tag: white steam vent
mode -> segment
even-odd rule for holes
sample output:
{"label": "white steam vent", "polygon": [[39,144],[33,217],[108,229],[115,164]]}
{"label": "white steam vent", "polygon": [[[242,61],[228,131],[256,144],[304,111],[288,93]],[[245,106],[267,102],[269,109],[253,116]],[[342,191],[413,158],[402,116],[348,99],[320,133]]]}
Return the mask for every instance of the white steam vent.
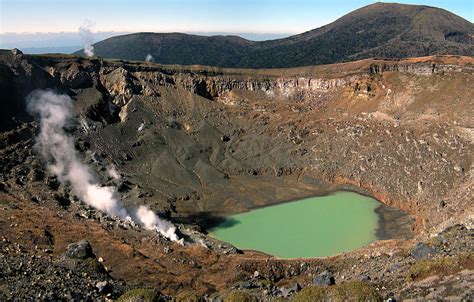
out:
{"label": "white steam vent", "polygon": [[[40,130],[35,147],[46,161],[48,170],[55,174],[61,183],[70,185],[74,194],[87,204],[107,214],[125,219],[132,219],[137,223],[142,225],[145,229],[157,231],[170,240],[181,242],[176,234],[176,227],[171,223],[160,218],[152,211],[144,206],[130,212],[122,206],[118,192],[115,187],[109,186],[103,187],[96,182],[94,175],[88,166],[82,163],[74,146],[74,138],[67,134],[64,129],[72,120],[72,101],[69,96],[57,94],[51,91],[38,90],[31,93],[27,99],[28,109],[31,113],[40,118]],[[109,172],[112,177],[119,176],[114,167],[113,172]]]}
{"label": "white steam vent", "polygon": [[109,176],[113,178],[115,180],[120,180],[121,178],[120,174],[118,172],[115,167],[116,166],[110,165],[107,168],[107,172]]}
{"label": "white steam vent", "polygon": [[145,59],[146,62],[153,62],[154,60],[153,56],[151,54],[147,54],[146,58]]}
{"label": "white steam vent", "polygon": [[79,27],[79,34],[84,43],[84,53],[87,57],[91,57],[94,56],[94,48],[92,45],[93,41],[93,37],[92,28],[94,25],[93,21],[87,20]]}

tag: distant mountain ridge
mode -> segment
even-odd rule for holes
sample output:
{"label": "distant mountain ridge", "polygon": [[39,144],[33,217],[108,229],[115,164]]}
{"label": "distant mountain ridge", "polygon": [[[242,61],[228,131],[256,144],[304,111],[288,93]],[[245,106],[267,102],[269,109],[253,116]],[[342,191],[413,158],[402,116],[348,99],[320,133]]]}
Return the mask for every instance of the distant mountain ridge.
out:
{"label": "distant mountain ridge", "polygon": [[[444,54],[453,54],[474,56],[474,24],[446,10],[427,6],[390,3],[375,3],[356,10],[325,26],[300,34],[280,39],[257,42],[248,40],[237,36],[202,36],[177,33],[139,33],[113,37],[94,44],[95,54],[103,57],[130,60],[144,60],[149,53],[157,63],[187,65],[204,65],[226,67],[258,68],[291,67],[335,63],[372,57],[387,58],[400,58]],[[75,54],[83,54],[80,50]]]}

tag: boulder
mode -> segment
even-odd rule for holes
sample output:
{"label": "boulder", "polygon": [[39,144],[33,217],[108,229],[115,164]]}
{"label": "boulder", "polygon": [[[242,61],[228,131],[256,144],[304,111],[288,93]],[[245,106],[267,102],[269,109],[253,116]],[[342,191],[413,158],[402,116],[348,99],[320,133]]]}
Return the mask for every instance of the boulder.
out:
{"label": "boulder", "polygon": [[418,243],[413,249],[410,254],[411,254],[411,256],[418,260],[418,259],[422,259],[427,258],[434,255],[436,252],[436,250],[423,243]]}
{"label": "boulder", "polygon": [[11,50],[12,54],[15,55],[22,55],[23,53],[22,51],[16,48],[15,48]]}
{"label": "boulder", "polygon": [[99,293],[103,293],[104,294],[110,292],[111,287],[109,283],[107,281],[104,281],[96,283],[96,287]]}
{"label": "boulder", "polygon": [[391,265],[388,270],[388,272],[393,273],[400,270],[402,268],[402,264],[398,263],[394,263],[396,264]]}
{"label": "boulder", "polygon": [[93,251],[91,246],[89,242],[85,240],[82,240],[77,242],[69,244],[67,247],[65,255],[70,258],[77,259],[85,259],[94,257]]}
{"label": "boulder", "polygon": [[446,203],[445,200],[441,200],[439,204],[439,208],[445,208],[446,207]]}
{"label": "boulder", "polygon": [[289,287],[283,287],[279,288],[280,291],[283,297],[286,298],[291,294],[295,293],[301,290],[300,284],[296,283]]}
{"label": "boulder", "polygon": [[62,73],[60,79],[61,83],[67,86],[67,87],[75,89],[91,87],[93,85],[93,81],[88,72],[82,69],[82,67],[77,64],[72,64],[67,71]]}
{"label": "boulder", "polygon": [[313,282],[314,285],[321,286],[325,286],[334,285],[335,283],[334,276],[333,278],[332,273],[326,270],[320,274],[314,277]]}

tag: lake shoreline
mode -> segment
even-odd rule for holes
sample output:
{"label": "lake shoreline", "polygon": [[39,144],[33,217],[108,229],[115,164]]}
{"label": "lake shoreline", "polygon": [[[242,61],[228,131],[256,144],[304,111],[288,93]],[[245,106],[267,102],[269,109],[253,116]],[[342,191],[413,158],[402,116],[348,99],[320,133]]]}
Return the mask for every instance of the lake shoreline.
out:
{"label": "lake shoreline", "polygon": [[376,240],[403,239],[410,239],[414,236],[411,225],[416,221],[411,215],[397,208],[389,206],[379,200],[367,191],[359,187],[350,184],[342,185],[319,184],[317,192],[308,195],[285,200],[278,201],[267,205],[258,205],[245,210],[227,215],[218,215],[214,216],[204,224],[200,225],[207,234],[212,229],[223,223],[229,217],[238,214],[246,213],[259,209],[277,206],[283,204],[294,202],[309,198],[329,196],[337,193],[338,192],[351,192],[375,199],[380,205],[374,210],[378,217],[378,226],[375,232]]}
{"label": "lake shoreline", "polygon": [[413,238],[413,233],[411,227],[415,220],[412,216],[396,208],[388,206],[384,204],[379,201],[381,204],[374,210],[377,214],[378,218],[378,226],[376,230],[376,236],[377,240],[402,239],[409,239]]}
{"label": "lake shoreline", "polygon": [[231,244],[242,250],[254,250],[273,255],[281,258],[320,257],[332,256],[342,252],[347,252],[359,249],[380,240],[397,237],[405,238],[409,235],[397,230],[409,231],[410,227],[401,227],[409,225],[410,218],[404,213],[397,209],[390,208],[368,194],[362,194],[349,190],[336,190],[325,194],[257,208],[237,214],[226,216],[219,225],[207,230],[212,237]]}

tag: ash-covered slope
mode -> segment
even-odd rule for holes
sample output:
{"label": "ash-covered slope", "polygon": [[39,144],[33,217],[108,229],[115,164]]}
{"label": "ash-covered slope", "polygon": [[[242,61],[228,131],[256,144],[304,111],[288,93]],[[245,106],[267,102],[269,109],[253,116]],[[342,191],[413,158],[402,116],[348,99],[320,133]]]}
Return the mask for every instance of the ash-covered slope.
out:
{"label": "ash-covered slope", "polygon": [[[114,37],[94,44],[96,55],[108,58],[131,60],[144,60],[149,53],[156,62],[166,64],[195,65],[193,64],[228,67],[258,68],[303,66],[341,62],[371,57],[392,58],[401,58],[439,54],[474,55],[474,24],[454,14],[442,9],[426,6],[385,3],[376,3],[354,11],[325,26],[297,35],[282,39],[256,42],[233,36],[216,36],[208,37],[182,34],[140,33]],[[80,50],[77,54],[83,54]]]}

